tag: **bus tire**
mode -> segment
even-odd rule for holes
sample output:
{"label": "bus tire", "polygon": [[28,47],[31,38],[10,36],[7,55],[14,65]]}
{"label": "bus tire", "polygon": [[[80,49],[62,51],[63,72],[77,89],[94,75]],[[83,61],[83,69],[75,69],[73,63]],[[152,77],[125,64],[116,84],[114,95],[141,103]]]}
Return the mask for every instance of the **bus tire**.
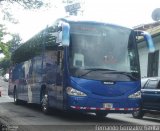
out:
{"label": "bus tire", "polygon": [[12,98],[14,98],[14,102],[16,105],[20,104],[20,100],[18,100],[17,95],[17,89],[15,87],[14,91],[14,95],[13,93],[14,97]]}
{"label": "bus tire", "polygon": [[133,117],[138,119],[142,119],[144,115],[144,111],[140,109],[141,110],[134,111],[132,114]]}
{"label": "bus tire", "polygon": [[96,112],[96,116],[99,118],[105,118],[106,117],[108,113],[104,112]]}
{"label": "bus tire", "polygon": [[49,114],[49,104],[48,93],[46,89],[45,88],[42,92],[42,96],[41,105],[42,110],[45,114]]}

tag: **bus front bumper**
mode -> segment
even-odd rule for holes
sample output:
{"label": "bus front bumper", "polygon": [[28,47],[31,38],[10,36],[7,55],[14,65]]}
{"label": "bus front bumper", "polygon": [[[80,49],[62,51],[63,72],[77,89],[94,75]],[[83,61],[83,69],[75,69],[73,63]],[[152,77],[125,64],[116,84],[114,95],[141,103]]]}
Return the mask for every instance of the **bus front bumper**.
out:
{"label": "bus front bumper", "polygon": [[[68,99],[67,105],[69,109],[70,109],[82,112],[99,112],[116,113],[131,113],[136,110],[140,110],[139,109],[141,103],[141,99],[123,99],[125,98],[119,99],[102,99],[98,98],[96,99],[85,97],[81,97],[69,96]],[[110,107],[106,107],[107,104],[111,106]]]}

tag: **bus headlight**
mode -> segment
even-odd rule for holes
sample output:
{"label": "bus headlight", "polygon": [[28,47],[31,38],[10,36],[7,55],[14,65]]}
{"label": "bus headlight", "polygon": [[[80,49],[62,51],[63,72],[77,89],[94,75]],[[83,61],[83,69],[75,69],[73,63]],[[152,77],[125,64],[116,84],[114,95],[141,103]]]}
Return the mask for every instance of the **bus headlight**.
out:
{"label": "bus headlight", "polygon": [[128,98],[141,98],[141,91],[137,91],[137,92],[128,96]]}
{"label": "bus headlight", "polygon": [[71,87],[67,87],[66,90],[66,91],[68,95],[77,96],[88,96],[86,94]]}

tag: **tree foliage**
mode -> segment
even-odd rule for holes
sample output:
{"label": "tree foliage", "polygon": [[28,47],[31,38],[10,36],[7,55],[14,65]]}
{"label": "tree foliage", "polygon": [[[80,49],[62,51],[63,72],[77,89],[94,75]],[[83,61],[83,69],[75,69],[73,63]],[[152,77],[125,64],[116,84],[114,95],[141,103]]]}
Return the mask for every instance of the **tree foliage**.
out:
{"label": "tree foliage", "polygon": [[6,33],[5,29],[6,31],[6,29],[4,25],[2,24],[0,24],[0,44],[3,39],[3,37]]}
{"label": "tree foliage", "polygon": [[[17,24],[18,23],[19,23],[18,19],[13,15],[14,11],[12,8],[12,7],[16,6],[21,9],[27,9],[25,10],[36,9],[40,9],[42,7],[47,6],[48,3],[45,3],[46,0],[0,0],[0,10],[2,14],[3,12],[3,17],[2,19],[11,23]],[[3,69],[3,74],[7,71],[11,64],[11,52],[13,52],[19,46],[21,39],[18,34],[9,34],[12,36],[12,40],[5,43],[3,41],[4,36],[9,33],[6,30],[5,26],[2,24],[0,24],[0,47],[1,53],[3,53],[5,57],[4,58],[0,58],[0,69]]]}
{"label": "tree foliage", "polygon": [[[4,70],[3,71],[2,74],[5,74],[8,70],[12,63],[11,62],[11,53],[13,49],[14,48],[16,48],[12,46],[14,46],[20,42],[19,36],[14,34],[15,35],[10,34],[12,35],[12,40],[6,43],[0,42],[0,47],[5,57],[0,59],[0,69]],[[13,43],[15,43],[14,45]]]}
{"label": "tree foliage", "polygon": [[[43,1],[45,0],[7,0],[8,4],[12,4],[16,3],[20,5],[25,9],[36,9],[40,8],[44,6],[48,6],[48,3],[46,2]],[[0,2],[6,2],[6,0],[0,0]]]}
{"label": "tree foliage", "polygon": [[[20,38],[18,34],[11,34],[6,31],[6,29],[5,25],[1,24],[0,25],[0,47],[1,53],[3,53],[5,57],[4,58],[0,58],[0,69],[4,70],[3,71],[2,74],[5,74],[9,67],[10,67],[11,63],[11,52],[13,48],[14,45],[15,47],[15,44],[19,44],[21,39]],[[12,36],[12,40],[11,40],[6,43],[3,42],[3,37],[8,34],[9,34]]]}
{"label": "tree foliage", "polygon": [[9,53],[10,44],[8,43],[3,43],[3,37],[7,34],[5,26],[2,24],[0,24],[0,44],[1,54],[2,52],[5,56],[5,57],[0,59],[0,68],[3,69],[3,73],[1,74],[3,74],[8,70],[10,63],[10,51]]}
{"label": "tree foliage", "polygon": [[6,58],[3,58],[0,62],[0,66],[2,70],[2,75],[4,75],[8,70],[11,64],[10,58],[4,57]]}
{"label": "tree foliage", "polygon": [[50,2],[51,4],[50,0],[0,0],[0,9],[2,10],[0,10],[3,14],[4,15],[3,19],[4,19],[15,24],[19,23],[18,17],[17,19],[14,15],[13,15],[15,11],[14,8],[16,7],[21,10],[36,10],[40,9],[44,7],[50,7]]}
{"label": "tree foliage", "polygon": [[[3,13],[3,17],[1,18],[0,19],[4,19],[2,20],[15,24],[19,23],[19,19],[14,16],[15,7],[19,7],[18,8],[17,11],[19,11],[18,9],[27,10],[37,10],[43,8],[43,7],[50,8],[51,4],[52,2],[53,4],[53,0],[0,0],[0,12]],[[5,74],[6,70],[7,71],[11,64],[11,52],[12,52],[17,48],[19,47],[21,39],[18,34],[9,34],[12,35],[12,40],[6,43],[3,42],[3,38],[7,33],[7,32],[4,25],[0,24],[0,48],[5,56],[3,59],[1,57],[0,62],[0,68],[3,68]]]}

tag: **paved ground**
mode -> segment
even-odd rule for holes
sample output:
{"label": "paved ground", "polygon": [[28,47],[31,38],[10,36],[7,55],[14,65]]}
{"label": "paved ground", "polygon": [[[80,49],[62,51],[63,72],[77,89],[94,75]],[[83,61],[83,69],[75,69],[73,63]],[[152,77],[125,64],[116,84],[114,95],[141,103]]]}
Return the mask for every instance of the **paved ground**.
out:
{"label": "paved ground", "polygon": [[131,114],[109,114],[106,118],[102,119],[95,117],[95,115],[91,114],[87,115],[76,113],[68,113],[60,111],[54,110],[53,111],[50,115],[46,115],[41,112],[40,106],[31,104],[27,104],[15,105],[12,98],[8,97],[8,87],[8,83],[3,81],[4,80],[0,80],[0,90],[2,91],[2,95],[0,98],[0,121],[3,125],[3,131],[16,131],[14,130],[23,131],[75,131],[100,131],[101,129],[105,129],[109,127],[119,127],[115,129],[120,129],[120,127],[122,127],[126,128],[129,126],[135,127],[138,126],[145,128],[147,131],[151,130],[153,130],[149,128],[155,127],[159,127],[159,131],[160,129],[160,118],[157,114],[149,116],[147,115],[141,120],[137,119],[134,119]]}

